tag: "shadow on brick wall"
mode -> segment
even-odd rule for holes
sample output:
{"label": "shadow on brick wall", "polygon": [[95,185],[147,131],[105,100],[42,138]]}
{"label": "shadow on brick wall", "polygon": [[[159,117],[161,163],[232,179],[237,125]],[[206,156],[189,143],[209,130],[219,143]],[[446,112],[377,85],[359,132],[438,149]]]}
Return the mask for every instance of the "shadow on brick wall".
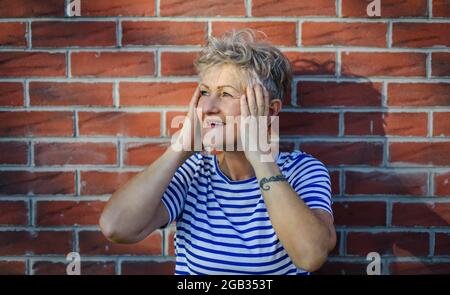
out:
{"label": "shadow on brick wall", "polygon": [[[311,154],[320,160],[329,168],[333,183],[334,211],[335,223],[338,229],[338,241],[327,262],[316,274],[365,274],[368,263],[365,256],[371,252],[378,252],[382,260],[381,274],[428,274],[449,273],[450,263],[427,263],[434,252],[430,245],[430,226],[448,226],[448,222],[438,214],[440,210],[424,203],[427,199],[419,199],[411,201],[411,197],[425,197],[433,192],[428,192],[428,177],[426,172],[408,172],[408,162],[392,163],[384,149],[389,149],[388,137],[393,136],[405,136],[416,135],[418,128],[426,128],[426,120],[423,126],[414,126],[415,120],[414,113],[400,113],[390,112],[384,101],[381,83],[373,83],[366,76],[348,75],[343,78],[354,78],[359,83],[347,82],[336,83],[331,79],[319,82],[300,81],[297,87],[297,105],[305,109],[316,108],[343,111],[343,128],[337,136],[320,136],[318,140],[300,142],[300,150]],[[335,61],[320,62],[313,60],[299,60],[298,63],[305,67],[301,75],[314,76],[329,72],[336,67]],[[396,261],[400,256],[411,261]],[[311,138],[317,135],[311,133]]]}

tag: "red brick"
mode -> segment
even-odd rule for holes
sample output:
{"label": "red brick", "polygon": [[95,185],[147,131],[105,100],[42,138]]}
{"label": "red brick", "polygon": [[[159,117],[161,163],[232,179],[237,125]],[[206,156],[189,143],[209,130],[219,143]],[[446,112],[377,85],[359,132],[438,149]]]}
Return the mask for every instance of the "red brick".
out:
{"label": "red brick", "polygon": [[433,17],[450,17],[450,4],[448,0],[433,0],[433,7],[432,9],[433,13]]}
{"label": "red brick", "polygon": [[393,52],[386,53],[362,52],[343,52],[342,57],[342,75],[349,76],[419,76],[424,77],[426,74],[426,55],[421,53],[415,53]]}
{"label": "red brick", "polygon": [[117,155],[116,144],[112,143],[88,143],[80,142],[78,143],[38,143],[34,145],[35,157],[34,155],[35,165],[41,166],[44,165],[77,165],[90,164],[94,165],[109,164],[117,164]]}
{"label": "red brick", "polygon": [[160,112],[142,112],[138,113],[132,112],[133,113],[119,112],[79,112],[79,118],[78,122],[80,134],[83,135],[99,135],[122,136],[140,137],[153,136],[160,136]]}
{"label": "red brick", "polygon": [[257,40],[265,39],[274,45],[289,46],[296,46],[296,26],[295,22],[280,22],[266,21],[262,22],[212,22],[212,36],[219,37],[226,33],[235,29],[236,31],[241,29],[248,28],[253,29],[257,31],[263,31],[261,32],[257,32]]}
{"label": "red brick", "polygon": [[64,53],[27,52],[0,52],[0,77],[37,77],[41,76],[48,77],[61,77],[66,75],[66,62]]}
{"label": "red brick", "polygon": [[369,112],[347,112],[344,117],[345,129],[345,135],[377,135],[382,136],[386,135],[403,136],[427,136],[427,131],[428,117],[426,113],[397,113],[389,112],[391,113]]}
{"label": "red brick", "polygon": [[34,111],[19,111],[17,112],[0,112],[0,122],[3,122],[0,126],[0,136],[73,136],[73,113],[69,112]]}
{"label": "red brick", "polygon": [[32,43],[33,47],[82,47],[86,46],[90,47],[103,46],[116,46],[116,26],[115,22],[62,22],[53,21],[49,22],[32,22]]}
{"label": "red brick", "polygon": [[435,238],[435,255],[450,255],[450,234],[448,233],[436,233]]}
{"label": "red brick", "polygon": [[153,76],[155,72],[154,65],[154,54],[150,52],[80,52],[71,54],[72,62],[72,75],[77,76],[115,77],[151,76]]}
{"label": "red brick", "polygon": [[87,262],[82,262],[80,267],[81,275],[112,275],[116,274],[115,271],[115,263],[113,262],[98,262],[91,261]]}
{"label": "red brick", "polygon": [[[82,263],[81,261],[80,270],[81,275],[115,275],[115,262],[103,262],[87,261]],[[34,275],[67,275],[67,266],[68,262],[55,262],[39,261],[33,263],[32,267]]]}
{"label": "red brick", "polygon": [[392,47],[410,47],[419,48],[424,47],[443,46],[450,47],[450,39],[445,36],[450,36],[450,23],[393,23],[392,40]]}
{"label": "red brick", "polygon": [[[352,46],[386,47],[386,40],[387,26],[383,23],[350,23],[328,22],[304,22],[301,29],[302,39],[302,45],[307,46],[333,45]],[[370,32],[370,38],[366,37],[368,32]]]}
{"label": "red brick", "polygon": [[147,83],[133,82],[124,82],[120,84],[120,104],[123,106],[165,106],[169,105],[180,106],[187,106],[194,93],[197,83],[183,82],[178,83],[160,82],[151,82]]}
{"label": "red brick", "polygon": [[175,241],[176,227],[174,226],[170,226],[166,234],[167,244],[167,255],[171,256],[175,256]]}
{"label": "red brick", "polygon": [[338,166],[341,165],[365,165],[378,166],[382,163],[383,153],[383,143],[356,142],[306,142],[301,144],[301,150],[314,155],[326,165]]}
{"label": "red brick", "polygon": [[346,194],[372,194],[395,195],[425,195],[427,190],[427,177],[426,173],[407,173],[385,172],[357,172],[347,171],[345,175],[346,183]]}
{"label": "red brick", "polygon": [[24,102],[24,96],[22,83],[21,83],[0,82],[0,106],[14,107],[15,106],[22,106]]}
{"label": "red brick", "polygon": [[0,142],[0,164],[28,164],[28,144],[25,142]]}
{"label": "red brick", "polygon": [[18,18],[19,17],[32,17],[57,16],[61,17],[64,16],[65,0],[48,0],[44,1],[40,0],[0,0],[0,17]]}
{"label": "red brick", "polygon": [[[423,17],[427,16],[427,0],[410,0],[406,1],[396,0],[384,0],[380,1],[381,7],[381,17],[385,18],[387,17],[391,18],[402,17]],[[367,7],[370,1],[352,0],[342,0],[342,17],[369,17],[367,14]],[[370,16],[370,18],[377,17],[375,16]]]}
{"label": "red brick", "polygon": [[26,269],[25,262],[21,261],[0,261],[0,275],[24,275],[26,271]]}
{"label": "red brick", "polygon": [[161,76],[192,76],[197,74],[195,68],[193,64],[194,59],[197,57],[198,53],[196,52],[161,52]]}
{"label": "red brick", "polygon": [[335,53],[329,52],[282,52],[289,60],[292,68],[293,75],[335,75],[335,69],[336,65],[335,58]]}
{"label": "red brick", "polygon": [[303,107],[316,107],[335,106],[339,107],[368,106],[381,106],[381,84],[368,82],[360,83],[346,82],[342,83],[332,82],[318,82],[300,81],[297,85],[297,105]]}
{"label": "red brick", "polygon": [[394,203],[392,211],[392,224],[395,226],[446,226],[450,223],[450,203],[430,203],[432,204],[424,203]]}
{"label": "red brick", "polygon": [[37,261],[39,262],[34,262],[32,265],[32,274],[35,275],[66,275],[67,273],[66,269],[67,265],[66,264],[68,263],[57,262]]}
{"label": "red brick", "polygon": [[340,195],[341,193],[339,177],[340,179],[340,172],[338,171],[331,171],[329,172],[331,180],[331,184],[332,194],[335,195]]}
{"label": "red brick", "polygon": [[26,202],[20,201],[0,201],[0,225],[28,225],[28,208]]}
{"label": "red brick", "polygon": [[145,0],[97,0],[95,1],[84,1],[82,4],[82,15],[85,16],[154,16],[155,12],[154,10],[155,8],[153,1]]}
{"label": "red brick", "polygon": [[269,0],[252,0],[252,16],[258,17],[263,16],[336,16],[335,0],[317,0],[313,2],[312,1],[284,0],[279,1]]}
{"label": "red brick", "polygon": [[4,256],[13,255],[35,255],[56,254],[65,255],[72,251],[72,233],[68,231],[37,231],[33,232],[21,231],[0,231],[0,255]]}
{"label": "red brick", "polygon": [[436,174],[434,175],[435,189],[435,195],[444,196],[450,196],[450,172],[446,173]]}
{"label": "red brick", "polygon": [[394,275],[438,275],[436,274],[447,275],[450,271],[450,263],[446,263],[436,262],[432,263],[412,262],[394,262],[390,264],[390,273]]}
{"label": "red brick", "polygon": [[[336,113],[293,113],[284,112],[280,114],[280,135],[326,135],[335,136],[338,134],[339,126],[339,115]],[[324,121],[327,124],[323,124]]]}
{"label": "red brick", "polygon": [[115,191],[121,186],[123,185],[130,179],[138,173],[134,172],[109,172],[87,171],[81,171],[81,195],[100,195],[113,193]]}
{"label": "red brick", "polygon": [[175,272],[175,262],[169,261],[162,262],[154,261],[138,261],[134,262],[128,261],[123,261],[121,268],[123,275],[173,275]]}
{"label": "red brick", "polygon": [[200,45],[205,42],[207,24],[204,22],[186,22],[164,21],[151,21],[147,22],[125,21],[122,24],[122,32],[123,36],[122,41],[122,45]]}
{"label": "red brick", "polygon": [[112,83],[65,83],[43,82],[31,82],[29,85],[30,105],[49,106],[112,106],[113,101],[112,94],[113,88]]}
{"label": "red brick", "polygon": [[82,262],[80,267],[81,275],[112,275],[116,274],[115,269],[115,262],[96,262],[90,261],[88,262]]}
{"label": "red brick", "polygon": [[164,144],[156,143],[142,143],[137,142],[133,143],[126,143],[124,149],[124,165],[137,166],[150,165],[160,157],[168,147],[168,143],[162,143]]}
{"label": "red brick", "polygon": [[434,107],[441,106],[450,106],[450,84],[442,83],[388,83],[388,106],[430,106]]}
{"label": "red brick", "polygon": [[211,0],[207,1],[199,0],[184,1],[172,0],[160,0],[160,16],[245,16],[245,2],[241,0]]}
{"label": "red brick", "polygon": [[26,23],[0,23],[0,46],[5,46],[24,47],[27,45],[26,36]]}
{"label": "red brick", "polygon": [[448,120],[450,117],[450,112],[435,112],[433,115],[433,136],[450,136],[450,121]]}
{"label": "red brick", "polygon": [[389,145],[389,161],[392,163],[405,164],[403,165],[412,164],[438,166],[450,166],[450,142],[391,142]]}
{"label": "red brick", "polygon": [[285,107],[287,106],[291,106],[292,104],[292,99],[291,101],[292,93],[292,84],[290,85],[288,85],[287,90],[285,94],[284,98],[281,99]]}
{"label": "red brick", "polygon": [[75,176],[73,172],[39,172],[17,171],[0,171],[0,194],[74,194],[74,180]]}
{"label": "red brick", "polygon": [[333,204],[333,208],[335,224],[341,226],[382,226],[386,225],[386,203],[382,202],[337,202]]}
{"label": "red brick", "polygon": [[365,275],[367,274],[366,270],[367,266],[366,262],[362,263],[354,262],[343,262],[327,261],[320,269],[313,273],[317,275]]}
{"label": "red brick", "polygon": [[347,235],[347,254],[365,256],[370,252],[377,251],[380,255],[409,256],[427,256],[429,252],[429,237],[428,233],[395,232],[386,233],[386,232],[377,233],[361,232],[349,232]]}
{"label": "red brick", "polygon": [[432,76],[450,76],[450,53],[442,52],[436,52],[432,53]]}
{"label": "red brick", "polygon": [[80,256],[93,255],[122,255],[126,254],[139,255],[152,255],[150,256],[162,255],[162,237],[160,231],[156,231],[149,235],[146,239],[134,244],[119,244],[108,241],[101,232],[93,231],[83,231],[79,233]]}
{"label": "red brick", "polygon": [[39,201],[36,206],[37,225],[42,226],[60,226],[83,225],[98,225],[98,221],[105,204],[104,202],[96,201]]}

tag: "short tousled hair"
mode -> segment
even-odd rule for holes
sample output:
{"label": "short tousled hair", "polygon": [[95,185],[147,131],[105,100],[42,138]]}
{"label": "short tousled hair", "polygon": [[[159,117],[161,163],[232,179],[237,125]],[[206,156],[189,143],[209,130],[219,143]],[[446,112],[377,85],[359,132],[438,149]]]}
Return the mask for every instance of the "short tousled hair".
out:
{"label": "short tousled hair", "polygon": [[218,65],[231,64],[237,66],[246,73],[250,84],[253,79],[261,83],[269,92],[271,99],[277,98],[283,100],[290,86],[292,79],[292,68],[288,59],[280,50],[264,40],[260,41],[256,39],[256,34],[254,30],[247,28],[237,31],[233,30],[218,38],[211,36],[207,37],[207,42],[198,56],[194,61],[194,65],[198,75],[206,72],[210,67]]}

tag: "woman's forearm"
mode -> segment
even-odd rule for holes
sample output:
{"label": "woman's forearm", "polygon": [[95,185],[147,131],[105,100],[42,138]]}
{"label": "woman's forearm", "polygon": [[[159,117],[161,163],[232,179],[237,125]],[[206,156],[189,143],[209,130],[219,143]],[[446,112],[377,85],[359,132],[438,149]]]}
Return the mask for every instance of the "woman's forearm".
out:
{"label": "woman's forearm", "polygon": [[152,222],[164,192],[177,169],[187,158],[192,153],[182,152],[177,152],[169,147],[160,158],[130,180],[113,194],[107,203],[99,221],[101,229],[105,236],[112,240],[120,242],[132,241],[136,239]]}
{"label": "woman's forearm", "polygon": [[[319,267],[325,261],[329,250],[332,236],[329,229],[325,223],[317,217],[311,209],[300,199],[295,191],[287,181],[268,182],[265,186],[266,190],[261,189],[271,222],[280,241],[293,261],[298,267],[309,271],[313,271]],[[273,176],[281,174],[279,167],[274,163],[269,162],[265,163],[257,163],[253,166],[259,182],[264,178],[269,179]]]}

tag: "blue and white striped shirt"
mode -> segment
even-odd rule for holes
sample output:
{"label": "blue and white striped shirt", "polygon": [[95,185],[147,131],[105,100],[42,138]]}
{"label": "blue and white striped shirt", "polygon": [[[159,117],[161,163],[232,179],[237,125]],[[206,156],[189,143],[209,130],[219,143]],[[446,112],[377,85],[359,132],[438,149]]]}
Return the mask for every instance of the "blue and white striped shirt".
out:
{"label": "blue and white striped shirt", "polygon": [[[232,181],[220,171],[216,156],[197,153],[186,160],[177,170],[163,196],[162,200],[169,213],[169,221],[166,226],[176,219],[175,249],[176,261],[175,274],[250,274],[254,275],[265,274],[309,274],[295,266],[277,237],[270,220],[256,177],[239,181]],[[331,203],[331,184],[329,174],[325,166],[318,160],[309,154],[299,151],[279,153],[276,161],[283,175],[309,208],[320,208],[332,214]]]}

